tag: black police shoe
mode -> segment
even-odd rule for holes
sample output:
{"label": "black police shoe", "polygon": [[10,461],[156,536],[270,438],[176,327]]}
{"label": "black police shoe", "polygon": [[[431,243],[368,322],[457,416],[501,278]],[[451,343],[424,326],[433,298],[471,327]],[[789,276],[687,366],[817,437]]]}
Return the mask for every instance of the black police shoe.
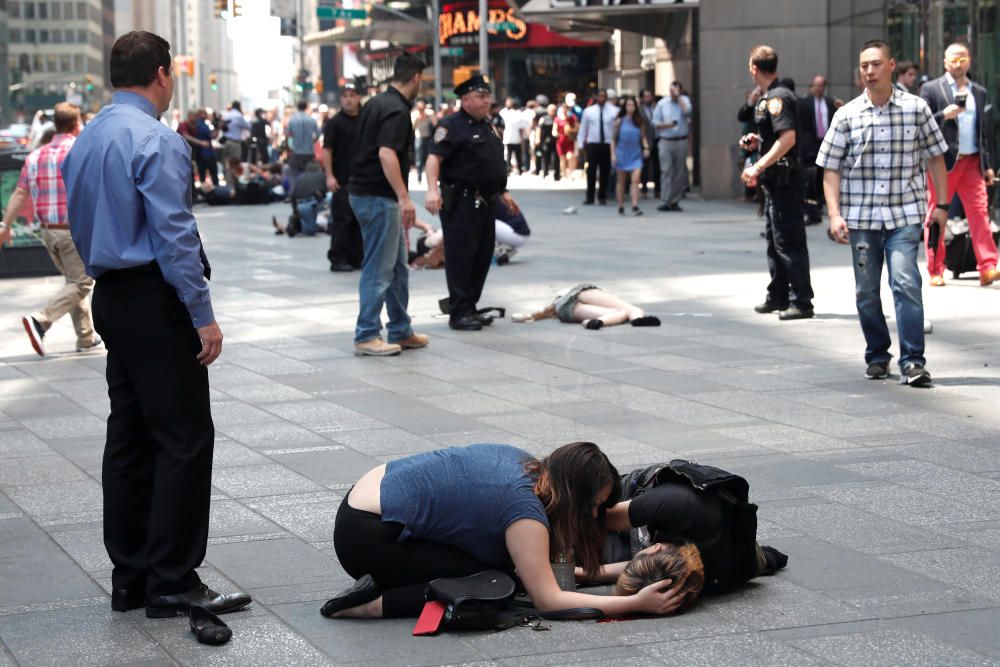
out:
{"label": "black police shoe", "polygon": [[174,617],[181,613],[188,613],[192,606],[200,606],[213,613],[220,614],[237,611],[249,605],[252,601],[251,596],[245,593],[221,594],[209,589],[206,584],[201,584],[197,587],[185,592],[175,594],[151,596],[146,600],[146,618],[169,618]]}
{"label": "black police shoe", "polygon": [[454,330],[469,331],[477,331],[482,329],[483,325],[478,315],[473,313],[454,318],[449,320],[449,327]]}
{"label": "black police shoe", "polygon": [[145,606],[145,591],[125,588],[117,588],[112,590],[111,601],[112,611],[123,612],[138,608]]}
{"label": "black police shoe", "polygon": [[792,303],[787,309],[782,310],[779,314],[779,320],[786,321],[791,320],[808,319],[814,317],[814,309],[807,307],[802,307]]}

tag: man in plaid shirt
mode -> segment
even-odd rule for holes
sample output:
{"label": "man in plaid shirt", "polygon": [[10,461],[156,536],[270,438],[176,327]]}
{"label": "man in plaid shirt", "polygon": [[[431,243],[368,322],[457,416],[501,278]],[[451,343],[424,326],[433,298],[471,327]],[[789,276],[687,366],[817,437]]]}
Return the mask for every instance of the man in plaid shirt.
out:
{"label": "man in plaid shirt", "polygon": [[[54,108],[56,133],[51,142],[33,151],[26,159],[16,188],[8,203],[4,219],[11,220],[30,197],[33,202],[36,217],[42,229],[42,240],[56,267],[65,278],[65,285],[49,301],[42,311],[22,317],[22,322],[33,348],[40,357],[45,355],[43,338],[54,322],[68,313],[72,319],[77,338],[76,350],[80,352],[91,351],[100,347],[103,341],[94,333],[89,298],[95,282],[86,274],[83,263],[71,237],[67,212],[67,197],[60,168],[80,132],[80,108],[68,103],[59,103]],[[11,230],[0,222],[0,247],[10,239]]]}
{"label": "man in plaid shirt", "polygon": [[[830,238],[851,245],[856,286],[856,304],[866,343],[867,379],[888,378],[890,336],[881,304],[880,287],[883,262],[888,266],[889,282],[894,298],[900,347],[901,383],[919,387],[930,384],[931,377],[925,366],[921,276],[916,264],[927,200],[923,162],[925,158],[937,192],[946,192],[947,175],[944,156],[948,146],[925,100],[893,87],[892,76],[896,64],[886,43],[877,39],[866,43],[860,54],[860,72],[866,91],[836,112],[815,163],[824,170],[824,192],[830,217]],[[940,234],[946,224],[948,201],[939,202],[929,218]]]}

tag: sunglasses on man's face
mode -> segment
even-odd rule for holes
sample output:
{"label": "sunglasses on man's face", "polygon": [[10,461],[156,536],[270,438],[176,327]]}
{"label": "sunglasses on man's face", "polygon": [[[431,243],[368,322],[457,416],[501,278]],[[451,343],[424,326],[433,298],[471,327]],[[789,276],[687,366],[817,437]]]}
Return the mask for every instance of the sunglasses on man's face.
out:
{"label": "sunglasses on man's face", "polygon": [[955,65],[960,65],[965,63],[969,61],[969,57],[958,57],[954,58],[947,59],[947,63]]}

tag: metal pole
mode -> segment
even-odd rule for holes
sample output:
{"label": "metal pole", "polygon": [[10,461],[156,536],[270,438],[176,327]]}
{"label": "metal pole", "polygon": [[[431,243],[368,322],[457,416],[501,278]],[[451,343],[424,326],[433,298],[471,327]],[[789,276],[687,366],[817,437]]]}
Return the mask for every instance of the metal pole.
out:
{"label": "metal pole", "polygon": [[484,75],[488,75],[488,7],[487,0],[479,0],[479,17],[480,21],[479,38],[479,62],[480,74]]}
{"label": "metal pole", "polygon": [[[178,14],[179,22],[179,36],[181,47],[177,50],[182,54],[187,54],[188,47],[186,26],[187,20],[186,16],[187,6],[187,0],[179,0],[179,10]],[[185,80],[186,74],[180,73],[177,78],[181,84],[178,105],[183,117],[190,103],[188,93],[189,82]]]}
{"label": "metal pole", "polygon": [[[301,76],[301,72],[305,70],[304,55],[304,34],[305,28],[304,24],[305,20],[303,0],[298,0],[298,17],[297,21],[298,41],[298,49],[299,71],[296,77],[297,82]],[[306,99],[304,88],[302,94],[302,99]]]}
{"label": "metal pole", "polygon": [[443,103],[442,84],[442,69],[440,35],[440,7],[439,0],[431,0],[430,12],[431,14],[431,28],[432,48],[433,68],[435,84],[434,85],[434,103],[433,114],[437,111]]}

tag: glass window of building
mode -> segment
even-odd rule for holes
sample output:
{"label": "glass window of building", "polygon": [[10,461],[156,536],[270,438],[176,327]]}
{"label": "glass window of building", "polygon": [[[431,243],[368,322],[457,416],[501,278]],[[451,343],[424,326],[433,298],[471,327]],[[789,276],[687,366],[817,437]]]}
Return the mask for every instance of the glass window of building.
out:
{"label": "glass window of building", "polygon": [[60,2],[53,2],[51,5],[51,18],[55,20],[61,19],[61,10],[62,6]]}
{"label": "glass window of building", "polygon": [[37,14],[39,19],[48,19],[48,2],[38,2]]}
{"label": "glass window of building", "polygon": [[75,31],[71,30],[64,30],[64,41],[67,43],[75,43],[76,39]]}
{"label": "glass window of building", "polygon": [[50,38],[52,43],[62,43],[63,39],[62,38],[63,35],[62,30],[51,30]]}
{"label": "glass window of building", "polygon": [[60,57],[60,72],[70,72],[72,67],[72,60],[70,55],[66,54],[62,54]]}
{"label": "glass window of building", "polygon": [[18,0],[13,0],[8,3],[8,13],[10,18],[21,18],[21,2]]}
{"label": "glass window of building", "polygon": [[44,61],[41,56],[36,54],[32,59],[32,72],[44,72]]}
{"label": "glass window of building", "polygon": [[82,20],[86,20],[88,15],[86,2],[76,2],[76,14],[77,18]]}
{"label": "glass window of building", "polygon": [[46,57],[46,71],[51,72],[58,72],[58,57],[54,54],[47,54]]}
{"label": "glass window of building", "polygon": [[74,19],[73,5],[74,7],[73,2],[63,2],[64,10],[64,19]]}
{"label": "glass window of building", "polygon": [[25,37],[25,43],[36,44],[37,42],[36,31],[33,29],[26,29],[24,33]]}
{"label": "glass window of building", "polygon": [[76,42],[82,44],[87,44],[87,34],[86,30],[78,29],[77,32]]}
{"label": "glass window of building", "polygon": [[23,7],[24,11],[23,14],[25,19],[35,19],[35,6],[34,2],[25,2]]}
{"label": "glass window of building", "polygon": [[84,59],[83,55],[79,54],[75,54],[73,57],[73,71],[80,72],[84,71]]}
{"label": "glass window of building", "polygon": [[21,29],[10,29],[9,35],[11,43],[21,43]]}
{"label": "glass window of building", "polygon": [[49,43],[49,31],[46,29],[40,29],[38,32],[38,41],[42,44]]}

